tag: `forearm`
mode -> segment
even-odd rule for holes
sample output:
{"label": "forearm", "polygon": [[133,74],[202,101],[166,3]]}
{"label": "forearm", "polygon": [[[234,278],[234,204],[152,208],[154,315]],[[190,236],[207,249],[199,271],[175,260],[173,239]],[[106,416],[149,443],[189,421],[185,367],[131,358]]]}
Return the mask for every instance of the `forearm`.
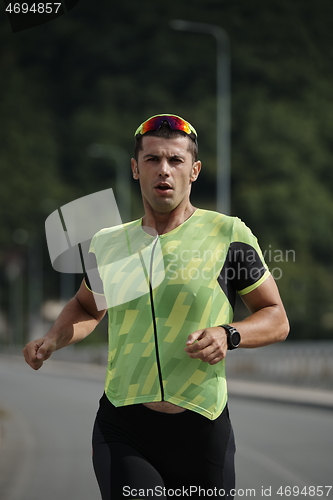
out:
{"label": "forearm", "polygon": [[98,310],[95,303],[92,293],[88,290],[83,282],[75,297],[69,301],[47,334],[41,338],[28,343],[23,350],[23,353],[26,361],[33,369],[37,370],[42,366],[44,361],[48,359],[54,351],[60,349],[83,339],[90,334],[101,320],[105,314],[107,310]]}
{"label": "forearm", "polygon": [[246,348],[253,348],[260,347],[285,340],[289,332],[289,323],[283,307],[279,305],[272,305],[259,310],[255,312],[242,321],[230,323],[241,333],[241,342],[239,347]]}
{"label": "forearm", "polygon": [[[252,348],[265,346],[277,342],[285,340],[289,332],[289,323],[274,280],[270,277],[256,289],[242,297],[245,304],[250,312],[250,316],[242,321],[229,323],[239,331],[241,337],[240,347],[247,348]],[[217,326],[198,330],[189,335],[186,345],[185,350],[190,357],[196,359],[200,359],[213,365],[225,358],[228,346],[227,341],[227,331],[220,326]]]}
{"label": "forearm", "polygon": [[46,336],[55,343],[55,350],[57,350],[84,339],[86,337],[93,331],[98,324],[101,318],[96,318],[90,315],[81,305],[77,298],[73,297],[64,308]]}

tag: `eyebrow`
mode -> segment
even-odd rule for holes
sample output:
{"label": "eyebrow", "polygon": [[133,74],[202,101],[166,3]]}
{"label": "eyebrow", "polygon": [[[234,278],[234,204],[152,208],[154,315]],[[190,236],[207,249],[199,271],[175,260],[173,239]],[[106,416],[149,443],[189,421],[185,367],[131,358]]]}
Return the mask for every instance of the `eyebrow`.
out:
{"label": "eyebrow", "polygon": [[153,157],[154,158],[159,158],[159,155],[150,153],[147,154],[143,156],[144,159]]}
{"label": "eyebrow", "polygon": [[[145,159],[150,158],[154,158],[158,159],[162,156],[161,155],[150,153],[148,153],[142,157]],[[176,153],[169,156],[168,155],[168,159],[184,159],[184,156],[182,154],[178,154]]]}

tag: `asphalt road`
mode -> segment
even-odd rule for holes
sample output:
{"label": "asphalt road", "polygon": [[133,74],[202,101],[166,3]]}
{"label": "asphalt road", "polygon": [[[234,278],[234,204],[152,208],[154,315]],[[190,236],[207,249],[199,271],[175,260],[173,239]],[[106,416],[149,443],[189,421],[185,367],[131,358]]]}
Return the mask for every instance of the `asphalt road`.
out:
{"label": "asphalt road", "polygon": [[[48,361],[40,371],[35,372],[16,357],[11,360],[0,358],[0,407],[6,410],[6,415],[1,418],[0,439],[0,500],[100,500],[99,493],[91,463],[91,432],[99,398],[103,390],[103,368],[88,368],[78,365]],[[236,437],[237,498],[270,498],[278,500],[297,497],[301,499],[322,498],[333,498],[333,487],[328,497],[328,486],[333,485],[333,412],[329,410],[231,397],[229,406]]]}
{"label": "asphalt road", "polygon": [[263,401],[254,401],[231,398],[229,403],[231,420],[235,431],[237,451],[236,455],[237,489],[241,489],[237,498],[245,497],[242,490],[254,489],[256,493],[256,498],[264,498],[263,489],[272,499],[301,498],[333,498],[333,487],[328,495],[329,489],[324,487],[321,493],[320,486],[333,486],[333,414],[332,410],[278,403],[267,403]]}
{"label": "asphalt road", "polygon": [[[103,381],[101,377],[92,379],[80,371],[72,373],[66,369],[66,364],[62,365],[47,364],[38,372],[33,371],[24,361],[19,362],[15,359],[10,362],[0,360],[0,406],[5,408],[9,414],[3,421],[5,426],[3,443],[5,448],[0,447],[0,456],[2,460],[2,471],[0,486],[0,500],[100,500],[99,491],[93,472],[91,461],[91,432],[99,398],[103,392]],[[12,433],[10,448],[7,453],[6,431]]]}

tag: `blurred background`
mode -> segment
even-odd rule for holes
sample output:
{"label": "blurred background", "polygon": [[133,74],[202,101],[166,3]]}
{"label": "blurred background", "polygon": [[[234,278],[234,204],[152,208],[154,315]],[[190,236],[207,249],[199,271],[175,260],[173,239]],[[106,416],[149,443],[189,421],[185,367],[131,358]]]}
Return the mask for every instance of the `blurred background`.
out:
{"label": "blurred background", "polygon": [[[45,241],[45,220],[52,211],[78,198],[112,186],[124,221],[143,216],[138,185],[131,178],[129,167],[134,143],[133,134],[139,124],[151,115],[166,112],[181,115],[196,127],[199,137],[199,151],[204,169],[193,190],[193,205],[216,210],[217,161],[216,132],[218,121],[217,51],[223,52],[225,68],[230,64],[231,80],[230,94],[231,122],[230,214],[240,217],[256,235],[279,287],[291,324],[289,341],[307,350],[310,359],[314,348],[328,354],[333,330],[333,168],[333,34],[332,30],[333,4],[330,0],[269,0],[200,0],[169,2],[125,0],[121,2],[81,0],[73,10],[52,22],[13,34],[3,6],[0,18],[0,309],[0,349],[5,351],[44,334],[60,310],[64,302],[74,294],[83,276],[57,273],[52,269]],[[217,36],[194,28],[174,30],[176,19],[216,26],[224,31],[225,45],[217,49]],[[90,344],[106,343],[106,329],[104,324],[84,342]],[[333,378],[331,356],[319,369],[320,377]],[[121,203],[130,191],[130,203]]]}
{"label": "blurred background", "polygon": [[[199,133],[199,151],[203,166],[199,181],[193,185],[193,205],[214,210],[225,204],[230,214],[241,218],[257,236],[267,262],[278,285],[290,319],[291,333],[285,343],[252,350],[241,349],[227,355],[229,402],[237,445],[236,464],[238,488],[255,488],[259,497],[263,487],[273,488],[272,499],[281,499],[278,488],[285,487],[285,495],[290,497],[290,487],[307,487],[311,497],[315,486],[331,484],[332,468],[333,341],[333,165],[333,2],[329,0],[179,0],[175,1],[133,0],[80,0],[72,10],[48,23],[13,33],[2,1],[0,5],[0,498],[6,500],[98,500],[99,494],[91,465],[91,429],[103,386],[107,356],[107,327],[105,319],[85,341],[56,352],[38,373],[26,365],[20,352],[24,343],[45,333],[81,282],[83,276],[54,272],[46,246],[45,220],[53,211],[74,200],[112,187],[123,221],[143,216],[139,187],[129,173],[136,129],[147,117],[164,112],[178,114],[192,123]],[[238,319],[247,314],[240,301],[237,311]],[[227,175],[221,188],[221,164]]]}

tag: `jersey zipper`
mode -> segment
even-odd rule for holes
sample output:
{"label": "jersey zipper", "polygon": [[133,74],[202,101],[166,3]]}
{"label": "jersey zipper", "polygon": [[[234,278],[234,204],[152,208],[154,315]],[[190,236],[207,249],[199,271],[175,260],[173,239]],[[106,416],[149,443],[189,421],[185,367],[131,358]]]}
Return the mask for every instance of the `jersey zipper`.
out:
{"label": "jersey zipper", "polygon": [[152,282],[153,270],[153,260],[154,254],[158,240],[158,236],[154,242],[152,251],[151,255],[149,275],[149,281],[150,299],[153,325],[155,344],[155,350],[159,379],[161,395],[161,400],[164,401],[164,393],[163,380],[160,360],[158,340],[156,320],[154,303],[153,294]]}

